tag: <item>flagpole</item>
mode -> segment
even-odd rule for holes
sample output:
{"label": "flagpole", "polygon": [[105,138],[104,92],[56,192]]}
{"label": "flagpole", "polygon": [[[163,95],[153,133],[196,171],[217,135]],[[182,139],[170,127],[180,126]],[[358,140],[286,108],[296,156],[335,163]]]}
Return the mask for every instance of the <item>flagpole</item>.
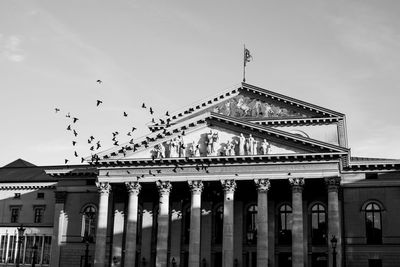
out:
{"label": "flagpole", "polygon": [[247,81],[245,79],[245,74],[246,60],[245,49],[246,51],[245,45],[244,43],[243,58],[243,82]]}

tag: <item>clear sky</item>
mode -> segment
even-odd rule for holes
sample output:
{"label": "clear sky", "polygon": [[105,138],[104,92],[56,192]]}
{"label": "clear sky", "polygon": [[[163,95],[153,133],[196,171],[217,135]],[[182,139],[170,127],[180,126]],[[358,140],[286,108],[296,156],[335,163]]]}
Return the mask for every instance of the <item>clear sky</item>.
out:
{"label": "clear sky", "polygon": [[[154,108],[155,114],[161,115],[167,110],[175,110],[238,84],[242,78],[243,43],[250,49],[254,60],[248,64],[246,82],[274,91],[344,113],[347,117],[349,143],[353,156],[400,158],[400,120],[399,116],[400,66],[400,1],[231,1],[153,1],[47,0],[35,1],[1,0],[0,5],[0,115],[1,122],[0,149],[0,167],[20,157],[37,165],[63,164],[66,157],[72,163],[80,163],[73,154],[76,149],[79,157],[90,155],[86,139],[91,135],[102,140],[102,149],[112,148],[112,132],[120,131],[120,141],[129,141],[126,133],[135,125],[138,129],[136,137],[147,133],[145,125],[151,118],[150,114],[140,107],[143,101]],[[65,129],[72,122],[64,116],[69,112],[80,120],[71,126],[79,133],[76,138]],[[96,99],[102,100],[103,104],[96,108]],[[76,147],[72,147],[72,140],[78,141]],[[56,115],[54,107],[62,109]],[[128,118],[122,115],[124,111],[128,113]],[[99,78],[103,83],[95,83]]]}

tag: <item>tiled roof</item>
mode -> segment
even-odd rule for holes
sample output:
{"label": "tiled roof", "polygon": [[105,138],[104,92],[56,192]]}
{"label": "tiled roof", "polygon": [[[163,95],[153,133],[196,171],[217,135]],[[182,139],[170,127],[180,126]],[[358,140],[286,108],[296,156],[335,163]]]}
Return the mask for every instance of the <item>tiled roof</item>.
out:
{"label": "tiled roof", "polygon": [[45,173],[44,169],[22,159],[17,160],[12,162],[6,165],[0,169],[0,182],[29,182],[50,181],[54,181],[54,179]]}

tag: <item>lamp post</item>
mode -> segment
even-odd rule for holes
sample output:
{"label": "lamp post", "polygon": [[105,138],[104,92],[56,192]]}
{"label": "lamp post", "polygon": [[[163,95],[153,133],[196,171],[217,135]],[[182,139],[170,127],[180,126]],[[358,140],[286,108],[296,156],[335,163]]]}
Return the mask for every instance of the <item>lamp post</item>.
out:
{"label": "lamp post", "polygon": [[95,211],[91,209],[90,209],[84,213],[84,214],[89,221],[88,224],[88,229],[85,229],[84,237],[83,238],[82,242],[85,242],[85,250],[84,267],[89,267],[89,246],[92,241],[93,243],[92,236],[88,234],[90,234],[90,228],[92,224],[92,221],[95,215]]}
{"label": "lamp post", "polygon": [[24,228],[22,224],[17,228],[18,234],[18,248],[16,258],[16,267],[18,267],[20,266],[20,262],[21,248],[22,242],[24,237],[23,236],[26,229]]}
{"label": "lamp post", "polygon": [[332,237],[330,241],[331,242],[332,252],[332,267],[336,267],[336,251],[337,243],[337,239],[334,234],[333,236],[332,234]]}

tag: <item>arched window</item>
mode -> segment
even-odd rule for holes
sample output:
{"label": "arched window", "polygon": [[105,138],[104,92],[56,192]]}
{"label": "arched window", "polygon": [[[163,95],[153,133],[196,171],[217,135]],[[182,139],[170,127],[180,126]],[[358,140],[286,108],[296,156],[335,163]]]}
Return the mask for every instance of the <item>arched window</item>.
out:
{"label": "arched window", "polygon": [[224,206],[220,205],[215,209],[214,215],[214,219],[213,217],[214,223],[214,243],[217,244],[222,244],[223,232],[223,215],[224,217],[223,211],[223,207]]}
{"label": "arched window", "polygon": [[85,240],[86,241],[93,242],[95,237],[96,227],[96,223],[97,211],[95,206],[90,204],[84,207],[82,211],[82,226],[81,235]]}
{"label": "arched window", "polygon": [[280,244],[287,244],[287,245],[291,244],[292,240],[292,236],[291,232],[292,226],[292,209],[290,205],[286,204],[284,204],[279,208],[278,225],[278,240]]}
{"label": "arched window", "polygon": [[381,206],[374,202],[370,202],[372,203],[367,204],[365,208],[365,216],[366,232],[367,244],[381,244],[382,242],[382,234],[381,213],[382,211]]}
{"label": "arched window", "polygon": [[246,211],[246,223],[245,221],[246,229],[246,240],[248,244],[256,244],[257,242],[257,227],[256,223],[257,215],[257,205],[255,205],[253,204],[248,207]]}
{"label": "arched window", "polygon": [[312,244],[315,245],[323,245],[327,243],[326,222],[326,210],[324,206],[320,204],[316,204],[311,207],[311,224],[312,230],[311,234],[312,238]]}

